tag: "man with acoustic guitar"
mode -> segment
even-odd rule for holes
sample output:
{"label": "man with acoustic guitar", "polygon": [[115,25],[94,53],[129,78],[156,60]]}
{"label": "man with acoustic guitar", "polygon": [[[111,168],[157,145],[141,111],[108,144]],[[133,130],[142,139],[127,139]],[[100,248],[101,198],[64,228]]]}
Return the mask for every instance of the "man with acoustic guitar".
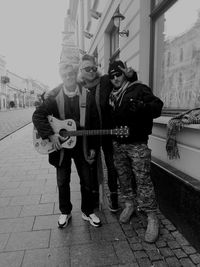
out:
{"label": "man with acoustic guitar", "polygon": [[[68,139],[61,134],[61,131],[56,134],[49,118],[53,118],[61,120],[66,120],[68,128],[72,126],[72,121],[75,121],[78,129],[80,129],[80,91],[76,81],[77,72],[73,66],[68,64],[62,64],[60,67],[60,75],[63,83],[53,90],[50,93],[46,99],[35,111],[32,118],[34,126],[43,140],[49,139],[52,144],[52,150],[49,154],[49,163],[53,165],[56,169],[59,198],[59,208],[61,212],[58,221],[58,227],[61,228],[67,226],[71,217],[72,205],[70,198],[70,186],[71,164],[73,158],[80,179],[81,195],[81,204],[82,218],[87,221],[89,221],[92,226],[97,227],[101,226],[101,222],[94,212],[94,205],[93,196],[91,188],[92,182],[91,184],[90,168],[88,163],[84,158],[82,142],[82,137],[77,137],[77,141],[74,147],[69,149],[63,148],[62,143]],[[72,143],[68,142],[69,146]]]}

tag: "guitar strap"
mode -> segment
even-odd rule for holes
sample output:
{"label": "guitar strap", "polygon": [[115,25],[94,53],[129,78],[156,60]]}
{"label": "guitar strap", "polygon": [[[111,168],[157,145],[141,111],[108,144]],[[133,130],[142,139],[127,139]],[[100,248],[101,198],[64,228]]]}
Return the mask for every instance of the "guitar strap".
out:
{"label": "guitar strap", "polygon": [[[56,97],[56,101],[59,113],[60,119],[64,120],[65,118],[64,104],[64,100],[63,89],[63,87],[59,92],[57,96]],[[59,166],[61,166],[64,156],[64,149],[61,149],[60,152]]]}
{"label": "guitar strap", "polygon": [[[86,106],[87,98],[88,89],[84,87],[82,87],[82,89],[79,99],[80,115],[80,126],[83,128],[85,128],[86,110]],[[88,156],[88,152],[87,137],[86,135],[83,135],[83,151],[85,160],[90,164],[89,161],[90,161]]]}
{"label": "guitar strap", "polygon": [[86,109],[86,103],[87,93],[87,89],[84,87],[82,87],[82,92],[80,94],[79,99],[80,115],[80,126],[84,128],[85,127],[85,123]]}
{"label": "guitar strap", "polygon": [[[100,134],[100,150],[98,151],[97,160],[97,175],[99,187],[99,209],[102,210],[104,194],[104,186],[103,188],[104,180],[103,164],[102,157],[102,147],[101,149],[102,142],[102,138]],[[97,108],[99,116],[100,125],[100,129],[102,129],[102,117],[100,105],[100,84],[99,82],[96,88],[95,97],[95,99]]]}

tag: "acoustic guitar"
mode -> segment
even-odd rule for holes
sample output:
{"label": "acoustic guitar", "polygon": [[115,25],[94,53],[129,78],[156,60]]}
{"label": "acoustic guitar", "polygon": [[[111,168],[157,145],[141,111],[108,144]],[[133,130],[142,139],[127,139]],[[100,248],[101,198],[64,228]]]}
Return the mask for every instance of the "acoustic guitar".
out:
{"label": "acoustic guitar", "polygon": [[[76,143],[77,137],[77,136],[108,135],[113,135],[121,137],[128,137],[129,133],[129,128],[126,126],[113,129],[85,130],[77,130],[76,123],[73,119],[60,120],[52,116],[48,116],[48,119],[51,126],[54,131],[55,134],[59,134],[61,136],[65,138],[65,140],[62,144],[62,147],[65,148],[70,149],[74,147]],[[38,132],[36,128],[34,126],[33,131],[33,143],[34,147],[38,153],[43,154],[47,154],[51,153],[55,151],[53,144],[48,138],[46,139],[42,139]]]}

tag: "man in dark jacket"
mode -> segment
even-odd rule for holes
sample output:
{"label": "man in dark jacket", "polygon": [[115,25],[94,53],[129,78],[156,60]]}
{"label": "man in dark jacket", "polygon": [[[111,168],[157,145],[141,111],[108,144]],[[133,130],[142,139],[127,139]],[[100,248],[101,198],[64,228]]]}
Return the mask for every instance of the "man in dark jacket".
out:
{"label": "man in dark jacket", "polygon": [[[80,92],[76,82],[77,73],[72,65],[64,64],[60,68],[60,73],[63,83],[59,86],[50,92],[44,103],[39,106],[33,114],[33,122],[40,136],[44,139],[50,139],[53,145],[55,151],[49,154],[49,163],[56,167],[57,177],[57,182],[59,197],[59,206],[61,213],[58,222],[58,227],[61,228],[67,226],[68,222],[71,217],[72,205],[70,198],[70,186],[71,164],[73,158],[80,180],[82,203],[81,201],[82,218],[88,221],[95,227],[99,227],[101,224],[100,220],[94,213],[94,209],[92,191],[92,182],[90,176],[90,172],[89,165],[84,158],[82,144],[82,137],[77,137],[77,142],[75,147],[68,149],[62,147],[62,142],[67,140],[58,133],[54,133],[52,126],[49,122],[48,116],[50,115],[60,120],[64,120],[71,119],[76,122],[78,129],[80,125],[80,109],[79,102]],[[66,125],[70,126],[72,124],[66,122]]]}
{"label": "man in dark jacket", "polygon": [[[79,81],[88,91],[87,95],[86,116],[85,125],[87,129],[111,129],[112,127],[110,113],[109,100],[109,96],[112,89],[112,85],[110,82],[108,75],[100,75],[98,71],[94,56],[92,56],[87,54],[82,57],[81,65],[80,66]],[[119,209],[118,204],[118,192],[117,173],[114,165],[113,156],[112,136],[100,136],[98,137],[94,137],[89,139],[88,146],[90,150],[92,155],[97,158],[98,153],[101,146],[104,154],[107,170],[108,176],[108,185],[110,192],[108,207],[110,211],[115,212]],[[131,78],[133,77],[135,73],[132,68],[126,69],[124,67],[124,71],[127,76]],[[97,160],[92,164],[94,165],[93,170],[99,169],[99,166],[94,166],[97,164]]]}
{"label": "man in dark jacket", "polygon": [[127,126],[129,129],[129,136],[127,137],[114,139],[114,159],[120,183],[120,188],[125,200],[125,207],[120,216],[120,221],[123,223],[127,223],[130,219],[131,215],[135,211],[136,205],[139,210],[146,212],[148,220],[147,229],[145,235],[145,241],[150,243],[155,241],[157,239],[159,231],[159,223],[156,214],[157,205],[152,181],[150,176],[151,152],[147,145],[149,136],[152,133],[153,119],[159,117],[163,106],[163,102],[153,94],[149,87],[136,80],[132,83],[127,80],[121,69],[123,69],[124,65],[122,61],[116,61],[109,65],[109,77],[113,87],[109,100],[111,108],[113,127]]}

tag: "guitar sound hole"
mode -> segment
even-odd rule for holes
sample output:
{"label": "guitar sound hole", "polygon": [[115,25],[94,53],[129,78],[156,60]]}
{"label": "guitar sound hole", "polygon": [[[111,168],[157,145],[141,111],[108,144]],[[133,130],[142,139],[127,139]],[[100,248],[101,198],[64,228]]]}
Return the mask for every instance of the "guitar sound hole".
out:
{"label": "guitar sound hole", "polygon": [[[66,129],[62,129],[59,131],[59,135],[65,138],[67,138],[68,140],[69,136],[67,136],[67,132]],[[68,138],[67,137],[68,137]]]}

